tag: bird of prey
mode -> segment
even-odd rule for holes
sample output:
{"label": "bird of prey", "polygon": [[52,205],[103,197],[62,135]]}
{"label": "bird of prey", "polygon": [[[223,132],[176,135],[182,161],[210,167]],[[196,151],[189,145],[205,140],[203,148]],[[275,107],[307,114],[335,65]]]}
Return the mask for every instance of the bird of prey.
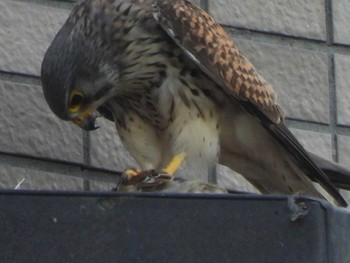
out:
{"label": "bird of prey", "polygon": [[276,94],[270,85],[260,76],[252,65],[237,48],[223,28],[201,8],[185,0],[87,0],[76,6],[48,49],[43,60],[41,73],[44,96],[52,111],[63,120],[69,120],[86,130],[95,130],[95,119],[101,114],[114,121],[120,137],[127,149],[143,170],[160,171],[170,163],[186,163],[194,176],[207,174],[210,181],[214,181],[217,163],[226,165],[242,175],[263,193],[295,194],[299,193],[324,198],[311,182],[310,178],[315,179],[335,200],[339,205],[347,206],[337,189],[313,161],[297,140],[286,127],[282,110],[276,101]]}

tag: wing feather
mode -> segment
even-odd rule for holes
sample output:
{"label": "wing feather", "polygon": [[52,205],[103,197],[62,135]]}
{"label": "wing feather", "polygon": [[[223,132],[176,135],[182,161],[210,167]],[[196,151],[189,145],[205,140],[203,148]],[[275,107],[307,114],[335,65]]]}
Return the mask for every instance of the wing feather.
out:
{"label": "wing feather", "polygon": [[276,102],[276,94],[270,85],[258,74],[253,66],[242,54],[236,47],[231,39],[221,26],[212,19],[206,12],[187,1],[182,0],[166,1],[156,1],[154,8],[154,15],[156,19],[161,26],[176,42],[198,66],[229,94],[240,100],[248,101],[259,110],[274,123],[279,123],[283,118],[283,114]]}
{"label": "wing feather", "polygon": [[246,110],[260,119],[261,123],[272,136],[288,151],[290,155],[302,168],[308,177],[315,180],[323,186],[335,199],[341,206],[347,206],[346,202],[340,194],[338,190],[329,179],[311,159],[309,155],[283,123],[283,113],[276,101],[276,94],[272,88],[256,71],[251,63],[242,54],[236,47],[231,39],[221,26],[203,10],[196,6],[186,0],[155,0],[153,7],[153,15],[160,25],[187,55],[215,82],[230,96],[233,96]]}

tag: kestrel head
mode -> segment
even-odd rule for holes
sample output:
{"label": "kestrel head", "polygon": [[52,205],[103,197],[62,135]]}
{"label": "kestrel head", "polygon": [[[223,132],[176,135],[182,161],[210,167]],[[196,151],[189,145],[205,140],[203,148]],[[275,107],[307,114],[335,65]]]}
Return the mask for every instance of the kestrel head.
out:
{"label": "kestrel head", "polygon": [[[110,52],[115,52],[110,47],[106,48],[108,40],[102,38],[103,32],[89,21],[91,18],[91,11],[88,13],[84,13],[84,6],[78,6],[76,10],[57,34],[48,49],[44,57],[41,70],[42,85],[45,98],[52,111],[60,118],[64,120],[69,120],[85,130],[91,130],[95,129],[95,119],[99,115],[97,109],[112,96],[114,91],[119,74],[118,66],[110,58]],[[101,12],[99,18],[104,23],[106,17]]]}

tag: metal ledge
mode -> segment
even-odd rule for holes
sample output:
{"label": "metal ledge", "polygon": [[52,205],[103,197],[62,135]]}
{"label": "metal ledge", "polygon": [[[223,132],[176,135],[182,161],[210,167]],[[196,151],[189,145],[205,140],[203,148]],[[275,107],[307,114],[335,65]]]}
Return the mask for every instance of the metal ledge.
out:
{"label": "metal ledge", "polygon": [[153,194],[62,192],[1,191],[0,196],[1,211],[0,216],[0,248],[1,262],[161,262],[309,262],[322,262],[343,263],[350,262],[350,214],[347,210],[334,207],[322,201],[305,197],[299,197],[296,203],[305,203],[308,213],[292,221],[298,207],[293,205],[291,197],[283,196],[192,194]]}

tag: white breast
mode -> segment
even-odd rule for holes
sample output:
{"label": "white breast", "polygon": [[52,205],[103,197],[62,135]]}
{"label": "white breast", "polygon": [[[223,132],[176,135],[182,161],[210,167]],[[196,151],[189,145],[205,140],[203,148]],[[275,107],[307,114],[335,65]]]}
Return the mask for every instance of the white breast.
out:
{"label": "white breast", "polygon": [[183,172],[185,177],[198,178],[206,180],[212,176],[215,171],[218,156],[219,148],[218,110],[212,101],[208,99],[196,85],[190,79],[186,80],[187,86],[180,81],[176,74],[172,75],[170,74],[161,87],[161,92],[159,92],[158,107],[162,116],[166,119],[171,120],[167,128],[164,132],[164,157],[163,164],[167,162],[175,154],[186,153],[186,164],[187,169]]}

